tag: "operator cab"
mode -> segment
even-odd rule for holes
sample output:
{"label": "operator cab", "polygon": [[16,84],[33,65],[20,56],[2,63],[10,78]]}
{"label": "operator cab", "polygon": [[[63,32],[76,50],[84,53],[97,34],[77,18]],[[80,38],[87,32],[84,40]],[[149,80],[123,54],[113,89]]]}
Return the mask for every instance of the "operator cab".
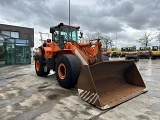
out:
{"label": "operator cab", "polygon": [[126,51],[126,47],[122,47],[121,50],[121,52],[125,52]]}
{"label": "operator cab", "polygon": [[66,41],[74,42],[78,42],[78,32],[80,28],[79,26],[75,27],[77,26],[66,25],[62,23],[61,23],[56,26],[50,27],[50,33],[52,33],[52,40],[58,44],[60,48],[63,48],[64,47],[64,43],[68,42]]}
{"label": "operator cab", "polygon": [[149,51],[150,49],[150,47],[141,47],[140,46],[139,51]]}
{"label": "operator cab", "polygon": [[127,47],[126,50],[128,52],[133,52],[137,50],[133,47]]}
{"label": "operator cab", "polygon": [[159,47],[158,49],[158,46],[152,46],[152,50],[154,51],[158,51]]}

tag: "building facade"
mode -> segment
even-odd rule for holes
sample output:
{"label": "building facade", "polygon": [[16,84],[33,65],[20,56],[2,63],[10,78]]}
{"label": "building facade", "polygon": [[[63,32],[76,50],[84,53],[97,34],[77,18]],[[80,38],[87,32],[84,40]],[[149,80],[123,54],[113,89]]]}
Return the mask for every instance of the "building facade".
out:
{"label": "building facade", "polygon": [[17,64],[30,64],[31,62],[31,50],[34,46],[34,30],[33,28],[29,28],[17,26],[10,25],[0,24],[0,67],[3,66]]}

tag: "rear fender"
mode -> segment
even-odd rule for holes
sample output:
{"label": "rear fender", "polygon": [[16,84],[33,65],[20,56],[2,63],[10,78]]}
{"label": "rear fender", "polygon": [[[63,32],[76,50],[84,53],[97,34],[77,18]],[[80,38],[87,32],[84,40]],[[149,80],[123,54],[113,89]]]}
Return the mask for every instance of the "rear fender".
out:
{"label": "rear fender", "polygon": [[[53,71],[55,71],[55,67],[56,65],[55,66],[58,56],[64,55],[63,54],[73,54],[74,55],[71,50],[61,50],[54,52],[52,51],[53,54],[52,54],[52,57],[51,58],[48,58],[46,59],[47,60],[47,67],[54,70]],[[49,49],[48,49],[49,50]],[[49,52],[49,51],[48,52]],[[46,56],[45,56],[46,57]]]}
{"label": "rear fender", "polygon": [[44,57],[47,58],[52,58],[54,52],[52,48],[50,47],[44,47],[44,53],[45,51]]}
{"label": "rear fender", "polygon": [[65,54],[70,54],[74,55],[74,54],[71,49],[62,49],[64,50],[57,51],[56,54],[58,56]]}

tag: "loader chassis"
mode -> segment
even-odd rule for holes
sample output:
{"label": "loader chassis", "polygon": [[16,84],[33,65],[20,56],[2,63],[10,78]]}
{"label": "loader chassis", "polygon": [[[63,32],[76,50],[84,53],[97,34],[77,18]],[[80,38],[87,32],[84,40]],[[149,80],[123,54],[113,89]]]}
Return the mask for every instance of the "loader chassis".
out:
{"label": "loader chassis", "polygon": [[[39,52],[38,53],[35,57],[35,69],[38,76],[47,76],[49,73],[50,69],[53,69],[55,72],[57,80],[60,85],[61,86],[65,88],[70,88],[74,87],[77,83],[78,78],[81,70],[81,66],[84,65],[91,65],[101,61],[108,60],[108,57],[106,56],[101,55],[101,44],[98,39],[89,41],[90,42],[84,43],[78,43],[78,32],[80,27],[79,26],[75,26],[65,25],[61,22],[59,25],[51,27],[50,29],[50,33],[52,33],[52,40],[49,39],[45,41],[44,42],[39,48]],[[95,41],[94,42],[94,43],[91,42]]]}
{"label": "loader chassis", "polygon": [[111,51],[110,56],[113,57],[119,57],[120,55],[119,51],[115,48],[112,48]]}
{"label": "loader chassis", "polygon": [[126,47],[123,47],[121,48],[120,57],[125,57],[126,55]]}
{"label": "loader chassis", "polygon": [[[130,99],[147,91],[144,83],[140,74],[133,61],[109,61],[107,56],[102,55],[101,48],[101,44],[100,39],[89,40],[84,43],[78,43],[78,32],[80,27],[72,26],[61,23],[56,26],[50,27],[50,33],[52,33],[52,38],[45,41],[39,48],[39,50],[35,57],[35,70],[38,76],[47,76],[51,70],[55,71],[57,81],[58,81],[59,85],[65,88],[69,89],[77,86],[80,97],[85,101],[101,109],[107,109],[122,103]],[[80,36],[82,38],[82,32]]]}
{"label": "loader chassis", "polygon": [[151,59],[160,58],[160,46],[152,46],[151,57]]}
{"label": "loader chassis", "polygon": [[139,50],[138,54],[140,59],[150,59],[151,56],[150,49],[146,47],[140,47]]}
{"label": "loader chassis", "polygon": [[135,60],[133,61],[138,62],[139,60],[138,52],[137,52],[135,47],[126,47],[126,55],[125,60]]}

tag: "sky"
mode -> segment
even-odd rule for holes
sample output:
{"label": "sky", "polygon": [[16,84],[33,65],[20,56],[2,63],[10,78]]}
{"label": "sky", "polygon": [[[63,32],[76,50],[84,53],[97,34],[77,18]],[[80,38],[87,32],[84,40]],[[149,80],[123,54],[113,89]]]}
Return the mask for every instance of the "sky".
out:
{"label": "sky", "polygon": [[[104,36],[108,36],[113,40],[113,44],[118,48],[126,46],[131,46],[136,45],[138,48],[141,44],[136,41],[143,36],[144,33],[150,33],[152,38],[150,45],[156,45],[160,43],[156,42],[157,29],[160,28],[160,0],[70,0],[70,25],[80,26],[82,31],[84,35],[90,33],[88,34],[100,33]],[[35,47],[41,46],[39,32],[45,33],[49,33],[50,27],[58,24],[62,22],[68,24],[69,22],[69,0],[0,0],[0,23],[25,27],[34,28],[34,35]]]}

